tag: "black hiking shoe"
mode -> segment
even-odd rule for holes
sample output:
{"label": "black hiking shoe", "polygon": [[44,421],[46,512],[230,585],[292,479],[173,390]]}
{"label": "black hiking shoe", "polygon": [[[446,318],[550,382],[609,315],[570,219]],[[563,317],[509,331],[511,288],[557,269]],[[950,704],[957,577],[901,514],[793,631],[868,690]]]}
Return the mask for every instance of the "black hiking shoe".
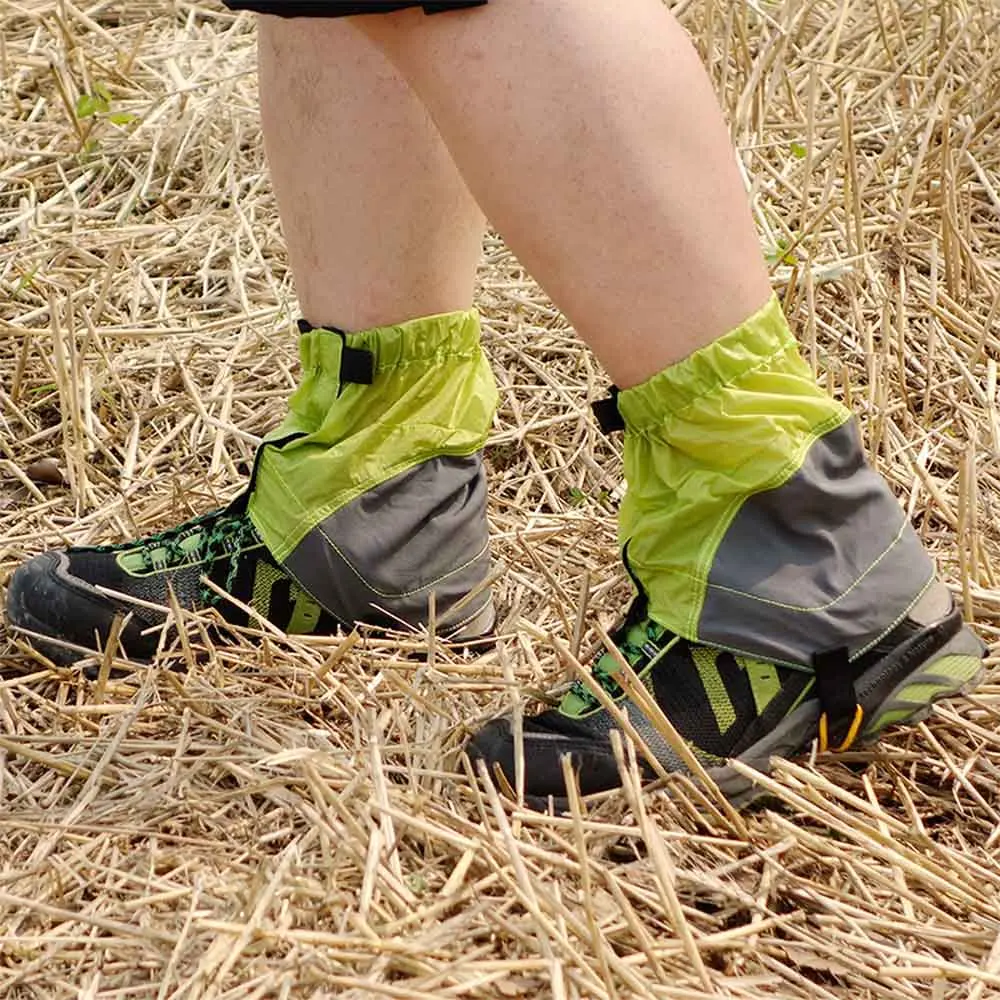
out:
{"label": "black hiking shoe", "polygon": [[251,616],[205,583],[203,577],[286,632],[331,634],[340,626],[270,555],[249,518],[242,497],[229,506],[195,518],[160,533],[123,544],[49,551],[34,557],[17,569],[9,584],[7,613],[11,626],[61,641],[57,643],[32,638],[36,646],[54,661],[65,665],[104,648],[116,618],[127,618],[119,637],[123,650],[131,659],[148,660],[159,646],[171,589],[182,609],[216,608],[225,620],[236,625],[247,625]]}
{"label": "black hiking shoe", "polygon": [[[969,690],[981,676],[984,645],[964,624],[946,589],[935,584],[902,622],[879,640],[852,654],[842,650],[816,657],[812,668],[793,668],[686,642],[647,618],[642,598],[634,603],[624,624],[614,635],[615,644],[680,735],[734,805],[745,806],[761,793],[756,785],[727,764],[734,758],[766,773],[771,757],[793,757],[807,751],[815,738],[821,751],[846,749],[875,741],[888,726],[926,719],[934,702]],[[568,808],[561,758],[568,753],[582,795],[615,789],[621,782],[608,734],[619,725],[583,682],[576,682],[557,708],[524,720],[525,799],[536,808]],[[665,772],[686,770],[681,758],[614,679],[619,663],[606,652],[593,666],[593,678],[625,714]],[[493,775],[498,768],[511,788],[515,787],[515,740],[509,719],[495,719],[473,737],[466,750],[472,760],[483,760]],[[637,756],[648,780],[657,775],[641,752]]]}

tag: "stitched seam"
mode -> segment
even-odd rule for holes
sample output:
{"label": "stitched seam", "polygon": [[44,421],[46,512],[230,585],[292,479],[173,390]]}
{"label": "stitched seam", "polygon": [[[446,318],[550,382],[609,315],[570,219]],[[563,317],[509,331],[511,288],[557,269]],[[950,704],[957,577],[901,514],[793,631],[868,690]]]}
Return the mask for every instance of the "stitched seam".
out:
{"label": "stitched seam", "polygon": [[880,563],[884,561],[901,540],[907,526],[905,516],[895,537],[888,545],[851,584],[828,603],[813,607],[793,605],[762,597],[734,588],[727,587],[717,584],[709,584],[710,589],[726,592],[759,603],[789,611],[801,613],[814,613],[828,610],[838,603],[860,585],[863,580],[875,570]]}
{"label": "stitched seam", "polygon": [[935,580],[933,568],[929,579],[906,608],[877,636],[868,644],[859,650],[851,659],[852,661],[861,657],[876,646],[908,617],[910,613],[931,587]]}
{"label": "stitched seam", "polygon": [[485,543],[478,553],[462,564],[450,570],[433,580],[417,588],[407,591],[389,593],[381,591],[370,583],[326,532],[321,524],[313,528],[323,537],[363,585],[379,597],[387,599],[400,599],[415,596],[433,589],[441,583],[470,567],[487,553],[489,548],[489,542]]}
{"label": "stitched seam", "polygon": [[762,654],[760,650],[754,651],[746,650],[740,647],[718,644],[708,641],[698,640],[697,643],[690,643],[723,652],[729,652],[735,656],[742,657],[768,663],[800,672],[813,674],[812,668],[799,663],[774,657],[769,654]]}
{"label": "stitched seam", "polygon": [[[451,623],[446,623],[444,626],[448,631],[453,633],[460,630],[465,627],[477,618],[489,604],[492,596],[488,588],[484,593],[484,600],[480,606],[466,617],[457,622]],[[474,639],[479,637],[470,637]]]}

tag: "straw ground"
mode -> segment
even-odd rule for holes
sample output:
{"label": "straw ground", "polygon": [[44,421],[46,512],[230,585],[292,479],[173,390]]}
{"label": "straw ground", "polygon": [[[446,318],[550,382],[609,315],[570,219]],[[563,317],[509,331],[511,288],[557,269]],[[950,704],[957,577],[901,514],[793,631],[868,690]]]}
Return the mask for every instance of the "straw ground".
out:
{"label": "straw ground", "polygon": [[[537,693],[566,678],[568,652],[585,660],[627,596],[613,544],[620,458],[587,414],[604,375],[500,241],[486,240],[479,299],[503,401],[488,449],[503,642],[481,659],[458,659],[427,638],[290,640],[261,627],[219,641],[190,617],[151,670],[54,669],[12,634],[0,637],[0,995],[6,998],[506,997],[981,998],[1000,995],[1000,693],[991,672],[980,691],[862,753],[779,766],[768,806],[736,820],[691,782],[638,796],[633,788],[557,818],[534,815],[454,772],[467,728],[503,709],[530,710]],[[295,378],[294,298],[262,155],[256,107],[252,20],[184,0],[3,0],[0,39],[0,575],[45,546],[131,537],[217,505],[237,492],[259,436],[278,421]],[[896,3],[823,0],[680,1],[680,13],[701,47],[729,113],[775,283],[820,379],[858,412],[874,462],[886,474],[968,613],[991,643],[1000,627],[997,366],[1000,347],[1000,11],[992,0]]]}

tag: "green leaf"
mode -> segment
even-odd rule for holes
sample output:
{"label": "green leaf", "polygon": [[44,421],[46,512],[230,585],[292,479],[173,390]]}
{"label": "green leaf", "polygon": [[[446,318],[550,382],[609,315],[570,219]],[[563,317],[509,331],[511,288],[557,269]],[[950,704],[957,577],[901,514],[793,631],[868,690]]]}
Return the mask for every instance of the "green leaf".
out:
{"label": "green leaf", "polygon": [[77,100],[75,112],[78,118],[83,119],[91,117],[98,113],[107,113],[110,109],[110,97],[105,86],[99,85],[95,88],[95,93],[89,94],[81,94]]}
{"label": "green leaf", "polygon": [[780,263],[789,266],[793,266],[798,262],[798,258],[794,251],[789,249],[790,245],[788,240],[782,238],[778,240],[774,249],[767,253],[766,260],[772,265]]}
{"label": "green leaf", "polygon": [[127,125],[135,121],[137,117],[136,115],[130,112],[114,112],[107,117],[109,121],[116,125],[122,126]]}
{"label": "green leaf", "polygon": [[807,155],[808,152],[807,147],[797,142],[793,142],[790,147],[791,154],[798,159],[804,159]]}
{"label": "green leaf", "polygon": [[98,105],[93,95],[87,94],[81,94],[76,103],[75,114],[80,119],[85,119],[93,116],[98,111]]}

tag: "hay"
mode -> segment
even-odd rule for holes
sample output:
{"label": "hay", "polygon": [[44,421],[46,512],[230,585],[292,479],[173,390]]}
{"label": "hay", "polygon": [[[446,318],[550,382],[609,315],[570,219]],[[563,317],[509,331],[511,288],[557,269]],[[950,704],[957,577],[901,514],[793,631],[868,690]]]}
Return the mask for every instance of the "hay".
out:
{"label": "hay", "polygon": [[[868,752],[779,766],[769,784],[775,804],[735,822],[690,781],[642,795],[633,786],[557,818],[534,815],[454,774],[456,750],[470,727],[567,677],[559,649],[585,658],[628,594],[615,558],[613,509],[621,463],[585,412],[603,376],[505,247],[487,240],[480,297],[503,402],[489,449],[503,643],[475,662],[436,648],[424,661],[408,654],[424,640],[287,639],[260,628],[217,647],[197,618],[154,670],[88,680],[77,670],[53,669],[8,634],[0,644],[0,994],[6,998],[500,997],[983,998],[1000,995],[1000,706],[995,682]],[[261,152],[250,21],[190,2],[4,0],[0,61],[0,573],[42,547],[124,537],[170,524],[233,496],[261,434],[278,420],[294,378],[293,295]],[[871,451],[985,638],[997,640],[1000,270],[1000,13],[991,2],[892,3],[680,0],[726,101],[777,286],[820,378],[859,413]],[[66,486],[36,484],[25,471],[40,459],[58,458]]]}

